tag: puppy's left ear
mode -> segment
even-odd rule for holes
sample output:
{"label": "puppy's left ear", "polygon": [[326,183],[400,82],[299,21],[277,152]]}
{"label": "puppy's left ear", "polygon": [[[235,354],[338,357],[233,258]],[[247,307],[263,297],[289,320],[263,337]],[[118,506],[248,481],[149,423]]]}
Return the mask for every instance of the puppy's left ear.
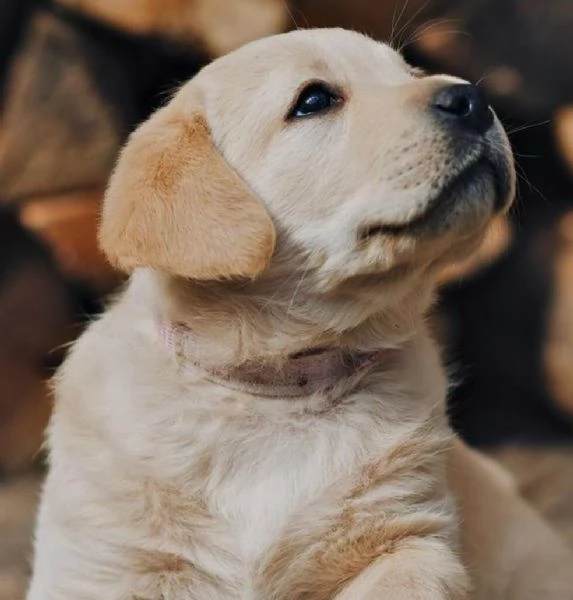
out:
{"label": "puppy's left ear", "polygon": [[181,277],[202,280],[237,277],[254,278],[266,268],[274,249],[275,231],[267,211],[236,172],[229,166],[213,144],[198,94],[193,87],[183,89],[170,104],[161,109],[133,133],[121,154],[106,194],[100,231],[100,245],[112,264],[127,272],[137,267],[150,267]]}

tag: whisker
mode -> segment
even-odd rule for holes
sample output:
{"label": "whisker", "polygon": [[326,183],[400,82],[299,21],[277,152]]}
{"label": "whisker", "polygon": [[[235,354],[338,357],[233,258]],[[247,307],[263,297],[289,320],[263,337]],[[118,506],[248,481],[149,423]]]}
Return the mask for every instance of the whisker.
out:
{"label": "whisker", "polygon": [[548,119],[543,121],[535,123],[527,124],[523,125],[507,131],[507,134],[510,135],[536,127],[539,127],[551,123],[551,119]]}
{"label": "whisker", "polygon": [[[399,51],[401,51],[406,47],[417,41],[425,34],[433,28],[448,24],[455,24],[460,22],[460,19],[446,18],[436,18],[420,25],[411,33],[403,44],[399,47]],[[451,34],[448,30],[445,34]],[[461,30],[459,33],[463,33]]]}
{"label": "whisker", "polygon": [[[465,31],[461,30],[457,30],[451,29],[453,30],[448,30],[443,32],[444,35],[458,35],[462,36],[471,37],[471,34]],[[423,36],[425,32],[421,32],[417,37],[410,40],[406,43],[401,46],[400,51],[401,52],[406,48],[415,43],[419,41]]]}
{"label": "whisker", "polygon": [[516,157],[534,159],[539,159],[543,157],[541,155],[529,154],[520,153],[516,151],[513,152]]}
{"label": "whisker", "polygon": [[[291,7],[288,0],[283,0],[283,3],[287,13],[294,26],[296,30],[300,30],[301,28],[297,22],[293,12],[294,8],[291,8]],[[305,19],[307,29],[309,26],[308,22],[305,17]],[[303,16],[304,19],[304,17],[303,13],[299,10],[299,14]]]}
{"label": "whisker", "polygon": [[[400,36],[407,30],[408,26],[412,24],[412,23],[422,12],[422,11],[426,9],[430,1],[431,0],[425,0],[424,2],[404,24],[397,33],[394,41],[398,40],[399,46],[401,49],[402,45],[400,42]],[[407,1],[406,4],[407,7]]]}
{"label": "whisker", "polygon": [[480,78],[474,84],[476,87],[481,85],[482,84],[489,78],[493,75],[493,70],[494,72],[495,67],[491,66],[487,68]]}
{"label": "whisker", "polygon": [[389,43],[392,47],[394,45],[395,35],[396,29],[408,6],[409,0],[404,0],[400,13],[396,16],[396,10],[399,4],[397,1],[394,4],[393,14],[391,28],[390,39]]}
{"label": "whisker", "polygon": [[552,205],[551,201],[548,198],[541,190],[530,181],[522,167],[519,164],[519,170],[516,169],[516,173],[519,180],[520,178],[529,188],[530,192],[534,192],[539,195],[548,206]]}

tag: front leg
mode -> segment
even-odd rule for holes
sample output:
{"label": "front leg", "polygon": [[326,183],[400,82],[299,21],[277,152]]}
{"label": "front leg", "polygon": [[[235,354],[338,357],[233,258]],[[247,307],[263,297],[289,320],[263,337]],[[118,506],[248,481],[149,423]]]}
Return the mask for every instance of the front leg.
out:
{"label": "front leg", "polygon": [[[168,507],[152,500],[145,512],[137,501],[144,497],[143,489],[138,493],[119,494],[115,497],[97,489],[77,472],[75,481],[63,487],[53,470],[48,476],[40,508],[36,536],[33,576],[26,600],[217,600],[232,597],[233,581],[205,568],[197,557],[208,553],[191,530],[185,540],[170,536],[170,524],[175,524],[185,531],[184,524],[175,520]],[[232,566],[224,563],[224,557],[220,557],[216,564],[223,573],[234,573]],[[191,507],[183,511],[185,522],[196,516]],[[146,518],[153,523],[160,523],[162,527],[152,531]],[[166,515],[161,522],[156,519],[161,515]],[[192,539],[194,544],[186,543],[187,539]]]}
{"label": "front leg", "polygon": [[111,544],[106,547],[86,537],[83,549],[77,547],[65,549],[60,543],[61,539],[53,538],[56,547],[45,546],[43,541],[37,548],[34,573],[26,600],[208,600],[233,598],[233,588],[228,583],[203,570],[181,556],[162,551],[127,548]]}
{"label": "front leg", "polygon": [[470,597],[470,581],[462,562],[443,540],[436,538],[414,538],[402,541],[399,547],[378,559],[352,581],[334,600],[465,600]]}

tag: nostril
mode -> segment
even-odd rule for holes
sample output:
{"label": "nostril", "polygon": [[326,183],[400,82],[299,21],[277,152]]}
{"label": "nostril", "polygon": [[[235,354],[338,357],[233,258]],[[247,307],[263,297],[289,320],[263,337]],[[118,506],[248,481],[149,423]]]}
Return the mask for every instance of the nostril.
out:
{"label": "nostril", "polygon": [[448,93],[450,94],[445,94],[436,99],[434,106],[439,110],[458,116],[464,117],[470,114],[472,109],[472,100],[464,94],[456,94]]}
{"label": "nostril", "polygon": [[483,134],[493,125],[493,113],[482,92],[474,86],[469,84],[455,84],[441,89],[433,98],[432,107],[441,118],[457,125],[466,130],[476,133]]}

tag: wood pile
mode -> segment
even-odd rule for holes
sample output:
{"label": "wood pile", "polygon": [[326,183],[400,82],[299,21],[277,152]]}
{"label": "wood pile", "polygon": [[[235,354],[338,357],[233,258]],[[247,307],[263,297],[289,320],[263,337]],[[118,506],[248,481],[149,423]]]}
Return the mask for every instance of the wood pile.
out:
{"label": "wood pile", "polygon": [[[121,281],[97,249],[96,232],[101,198],[120,146],[133,127],[160,105],[173,89],[212,59],[248,41],[295,27],[340,26],[358,29],[403,48],[410,61],[431,71],[447,71],[480,83],[511,133],[520,173],[519,199],[509,219],[497,219],[478,254],[443,274],[444,294],[436,320],[458,385],[451,396],[453,425],[472,443],[496,449],[550,516],[554,507],[524,473],[523,461],[506,448],[527,445],[541,465],[544,444],[571,444],[573,437],[573,82],[572,6],[569,0],[352,0],[44,0],[0,0],[0,473],[13,473],[26,467],[37,454],[50,409],[47,379],[88,317]],[[21,598],[21,572],[15,580],[3,579],[2,547],[0,543],[0,600]],[[560,461],[552,457],[549,471],[557,481]],[[20,590],[2,595],[4,583]]]}
{"label": "wood pile", "polygon": [[[458,393],[467,395],[461,409],[453,407],[461,429],[477,442],[497,442],[519,431],[526,396],[538,410],[551,412],[548,421],[559,420],[556,430],[569,434],[568,414],[573,414],[573,381],[568,366],[573,355],[573,326],[568,308],[573,301],[572,267],[573,259],[571,187],[573,168],[573,83],[568,74],[573,58],[566,35],[573,23],[573,12],[566,0],[539,3],[529,0],[446,0],[373,3],[368,0],[298,0],[287,5],[283,0],[238,0],[231,5],[223,0],[60,0],[50,2],[1,0],[3,15],[0,130],[0,194],[15,210],[21,225],[44,242],[48,258],[68,288],[79,282],[97,301],[120,281],[97,250],[95,234],[101,196],[120,146],[131,129],[157,107],[176,85],[193,75],[207,61],[250,40],[297,26],[350,26],[402,46],[411,60],[431,70],[444,70],[480,82],[514,134],[521,172],[520,199],[510,221],[497,220],[481,250],[471,260],[444,273],[444,283],[457,282],[445,294],[444,312],[454,363],[472,369]],[[488,406],[510,405],[516,412],[514,420],[500,413],[494,428],[489,422]],[[515,362],[488,342],[493,339],[503,340]],[[8,405],[8,382],[0,390],[3,405]],[[482,268],[502,254],[503,259],[481,273]],[[483,333],[484,342],[474,336],[474,328]],[[458,281],[479,272],[462,286]]]}

